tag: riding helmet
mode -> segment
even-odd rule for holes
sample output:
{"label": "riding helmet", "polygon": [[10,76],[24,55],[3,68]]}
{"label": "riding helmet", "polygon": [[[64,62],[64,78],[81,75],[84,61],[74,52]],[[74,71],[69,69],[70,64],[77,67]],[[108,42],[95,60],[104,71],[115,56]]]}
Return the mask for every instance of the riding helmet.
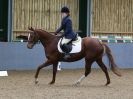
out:
{"label": "riding helmet", "polygon": [[70,12],[68,7],[64,6],[63,8],[62,6],[61,13],[69,13]]}

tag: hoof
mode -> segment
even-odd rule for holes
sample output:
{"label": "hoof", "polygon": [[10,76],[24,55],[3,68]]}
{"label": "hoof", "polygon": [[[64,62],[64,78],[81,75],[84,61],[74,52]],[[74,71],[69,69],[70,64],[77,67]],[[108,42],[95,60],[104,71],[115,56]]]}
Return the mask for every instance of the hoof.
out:
{"label": "hoof", "polygon": [[79,80],[78,82],[77,82],[73,85],[78,86],[80,85],[80,84]]}
{"label": "hoof", "polygon": [[35,84],[38,84],[39,80],[38,82],[38,79],[35,79]]}
{"label": "hoof", "polygon": [[48,84],[52,85],[56,82],[52,81]]}
{"label": "hoof", "polygon": [[107,86],[111,83],[109,82],[108,82],[104,85]]}

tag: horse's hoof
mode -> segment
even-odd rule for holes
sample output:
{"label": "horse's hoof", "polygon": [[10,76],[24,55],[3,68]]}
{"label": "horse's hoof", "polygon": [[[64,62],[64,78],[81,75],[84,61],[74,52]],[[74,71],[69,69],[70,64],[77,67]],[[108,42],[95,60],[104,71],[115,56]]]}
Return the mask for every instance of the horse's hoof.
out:
{"label": "horse's hoof", "polygon": [[38,84],[39,80],[38,82],[38,79],[35,79],[35,84]]}
{"label": "horse's hoof", "polygon": [[38,81],[35,81],[35,84],[38,84]]}
{"label": "horse's hoof", "polygon": [[77,82],[73,85],[78,86],[80,85],[80,84],[79,80],[78,82]]}
{"label": "horse's hoof", "polygon": [[52,85],[56,82],[51,81],[53,82],[48,83],[51,85]]}
{"label": "horse's hoof", "polygon": [[111,83],[109,82],[108,82],[104,85],[107,86]]}

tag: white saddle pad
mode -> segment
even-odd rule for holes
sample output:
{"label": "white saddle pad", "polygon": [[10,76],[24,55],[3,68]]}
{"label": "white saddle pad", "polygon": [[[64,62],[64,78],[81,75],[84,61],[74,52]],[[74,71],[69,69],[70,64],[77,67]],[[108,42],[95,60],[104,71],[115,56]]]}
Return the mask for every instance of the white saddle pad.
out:
{"label": "white saddle pad", "polygon": [[[79,36],[77,40],[72,42],[72,51],[69,53],[79,53],[81,50],[81,46],[82,38],[80,37]],[[62,38],[61,38],[58,43],[58,50],[60,53],[64,53],[60,47],[60,43]]]}

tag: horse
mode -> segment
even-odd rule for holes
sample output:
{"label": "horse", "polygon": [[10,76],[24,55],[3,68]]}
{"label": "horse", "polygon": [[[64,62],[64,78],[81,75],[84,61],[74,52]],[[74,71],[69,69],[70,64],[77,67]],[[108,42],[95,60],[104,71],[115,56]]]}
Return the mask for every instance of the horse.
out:
{"label": "horse", "polygon": [[111,51],[109,47],[105,44],[101,42],[97,39],[89,37],[86,37],[82,38],[82,42],[81,45],[82,47],[80,52],[78,53],[73,53],[69,58],[65,59],[63,58],[64,56],[64,54],[59,52],[57,47],[58,41],[59,41],[61,37],[59,36],[53,35],[53,34],[41,29],[35,29],[31,27],[28,29],[32,32],[29,33],[28,39],[27,48],[32,49],[37,42],[40,41],[44,48],[45,53],[47,60],[46,62],[45,62],[37,68],[35,76],[35,84],[39,83],[38,82],[38,76],[41,69],[50,65],[53,65],[53,74],[52,81],[48,84],[54,84],[56,79],[57,67],[59,61],[64,62],[72,62],[80,60],[84,58],[85,60],[85,71],[83,75],[77,80],[75,84],[80,84],[83,79],[89,75],[91,71],[91,67],[94,61],[95,62],[100,66],[100,67],[105,74],[107,82],[106,81],[106,86],[110,84],[110,78],[108,73],[108,69],[104,63],[102,59],[104,55],[105,54],[106,54],[109,60],[109,65],[114,74],[118,75],[116,76],[121,76],[121,74],[119,71],[118,67],[115,62]]}

